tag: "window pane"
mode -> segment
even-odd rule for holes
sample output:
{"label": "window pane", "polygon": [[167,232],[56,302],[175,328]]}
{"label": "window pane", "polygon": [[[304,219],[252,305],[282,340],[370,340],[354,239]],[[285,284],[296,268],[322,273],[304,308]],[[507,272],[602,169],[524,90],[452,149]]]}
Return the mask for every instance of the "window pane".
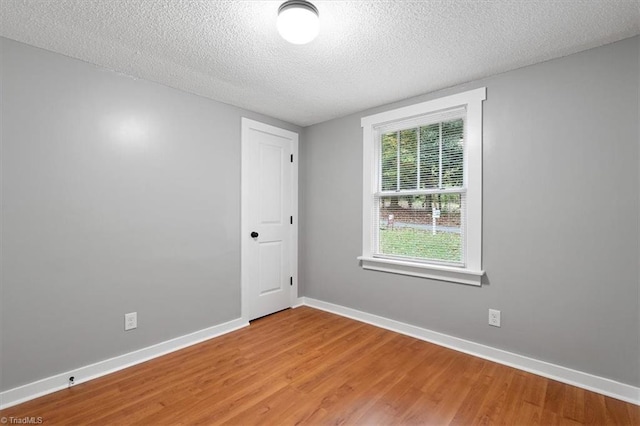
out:
{"label": "window pane", "polygon": [[400,189],[403,190],[417,189],[417,160],[418,155],[417,132],[417,128],[399,131],[400,141]]}
{"label": "window pane", "polygon": [[463,187],[463,120],[459,119],[454,121],[442,122],[442,188]]}
{"label": "window pane", "polygon": [[393,132],[382,135],[381,146],[381,191],[393,191],[397,190],[397,181],[398,141],[397,132]]}
{"label": "window pane", "polygon": [[427,126],[420,127],[420,189],[433,189],[438,188],[439,182],[439,123]]}
{"label": "window pane", "polygon": [[464,200],[463,194],[455,193],[453,194],[431,194],[416,196],[387,196],[378,198],[379,214],[378,255],[386,255],[416,259],[431,260],[458,264],[463,263],[462,213]]}

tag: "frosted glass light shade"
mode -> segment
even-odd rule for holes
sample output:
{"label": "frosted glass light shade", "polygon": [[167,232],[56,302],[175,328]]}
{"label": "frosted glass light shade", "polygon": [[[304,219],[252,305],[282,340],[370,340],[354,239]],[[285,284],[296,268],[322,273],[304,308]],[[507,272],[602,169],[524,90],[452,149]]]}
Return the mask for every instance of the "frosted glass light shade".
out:
{"label": "frosted glass light shade", "polygon": [[310,42],[318,35],[320,25],[318,12],[315,6],[308,1],[300,0],[289,0],[281,5],[278,12],[277,28],[281,36],[286,40],[294,44],[305,44]]}

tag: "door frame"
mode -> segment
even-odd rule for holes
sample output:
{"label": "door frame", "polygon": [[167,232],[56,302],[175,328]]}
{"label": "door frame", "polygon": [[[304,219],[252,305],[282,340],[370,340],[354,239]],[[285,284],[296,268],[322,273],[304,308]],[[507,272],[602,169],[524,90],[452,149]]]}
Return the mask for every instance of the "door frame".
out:
{"label": "door frame", "polygon": [[298,159],[299,137],[298,133],[270,125],[247,118],[242,116],[241,121],[241,223],[240,230],[241,260],[240,264],[241,280],[241,318],[248,323],[250,317],[249,308],[249,285],[244,268],[248,261],[248,244],[252,242],[245,237],[251,233],[251,227],[246,210],[249,198],[249,185],[250,171],[246,165],[246,160],[249,150],[249,146],[247,136],[249,131],[253,129],[264,132],[292,138],[292,145],[293,163],[291,169],[292,177],[291,198],[293,222],[291,230],[291,251],[290,255],[291,275],[293,279],[290,296],[290,306],[292,307],[298,303],[298,225],[299,221],[298,208]]}

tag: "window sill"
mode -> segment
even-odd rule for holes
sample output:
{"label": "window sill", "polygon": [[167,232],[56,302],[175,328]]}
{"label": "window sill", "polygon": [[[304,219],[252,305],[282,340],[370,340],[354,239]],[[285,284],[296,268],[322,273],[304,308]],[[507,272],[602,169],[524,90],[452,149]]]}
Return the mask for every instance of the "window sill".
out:
{"label": "window sill", "polygon": [[477,286],[481,286],[481,281],[485,271],[478,271],[454,267],[422,264],[410,262],[379,258],[361,256],[357,259],[361,261],[362,268],[365,269],[432,279]]}

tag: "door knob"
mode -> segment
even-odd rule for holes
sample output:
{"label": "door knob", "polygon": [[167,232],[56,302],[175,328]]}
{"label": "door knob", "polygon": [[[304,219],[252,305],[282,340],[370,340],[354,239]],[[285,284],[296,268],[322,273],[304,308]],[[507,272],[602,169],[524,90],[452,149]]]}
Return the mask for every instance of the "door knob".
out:
{"label": "door knob", "polygon": [[252,232],[250,233],[252,234],[250,234],[252,238],[257,238],[259,235],[259,233],[254,231]]}

